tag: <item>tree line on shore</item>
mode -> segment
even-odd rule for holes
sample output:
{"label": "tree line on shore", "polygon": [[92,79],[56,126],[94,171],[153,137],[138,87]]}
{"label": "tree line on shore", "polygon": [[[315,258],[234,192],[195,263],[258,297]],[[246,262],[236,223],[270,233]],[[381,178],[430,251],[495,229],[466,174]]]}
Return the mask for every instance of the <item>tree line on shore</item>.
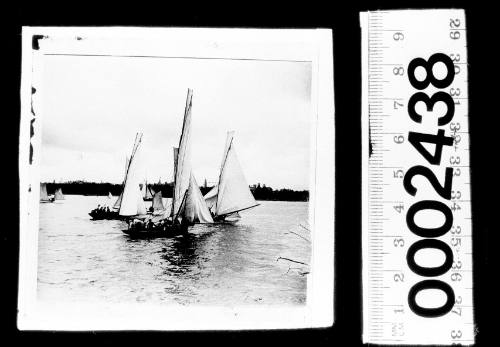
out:
{"label": "tree line on shore", "polygon": [[[47,188],[48,194],[53,194],[57,188],[62,188],[63,194],[74,195],[105,196],[110,193],[114,196],[120,195],[122,188],[121,184],[106,183],[79,181],[72,181],[61,183],[47,183]],[[250,189],[256,200],[289,201],[308,201],[309,197],[309,193],[306,189],[298,191],[289,189],[283,189],[275,190],[259,183],[255,185],[251,185]],[[147,185],[155,192],[161,191],[164,198],[172,198],[173,187],[173,183],[155,183]],[[204,196],[213,187],[201,186],[200,189]]]}

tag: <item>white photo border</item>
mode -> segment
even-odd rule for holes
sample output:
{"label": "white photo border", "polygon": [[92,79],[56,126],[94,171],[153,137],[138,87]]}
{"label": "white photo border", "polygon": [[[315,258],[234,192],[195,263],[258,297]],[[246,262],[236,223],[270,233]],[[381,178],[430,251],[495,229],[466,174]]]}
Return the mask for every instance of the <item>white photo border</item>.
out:
{"label": "white photo border", "polygon": [[[87,27],[23,27],[22,40],[21,111],[19,152],[20,208],[20,248],[19,271],[18,326],[19,330],[53,330],[76,331],[101,330],[238,330],[315,328],[332,326],[334,318],[334,263],[335,145],[334,114],[333,53],[332,31],[328,29],[239,29],[111,27],[107,28]],[[41,54],[67,54],[67,52],[92,55],[101,54],[162,56],[177,57],[193,57],[211,59],[243,59],[307,61],[312,63],[311,95],[312,108],[309,219],[312,242],[311,272],[308,276],[306,305],[291,308],[267,306],[207,307],[168,306],[141,304],[49,304],[37,300],[37,277],[39,202],[39,150],[41,146],[41,126],[43,111],[37,104],[33,138],[30,134],[33,98],[40,97],[41,87],[33,94],[32,88],[39,78]],[[106,43],[96,49],[86,44],[86,38],[101,39]],[[118,38],[134,41],[133,47],[108,44]],[[38,49],[33,49],[34,35],[40,35],[44,44]],[[33,163],[29,164],[30,142],[33,146]],[[284,49],[283,44],[299,46],[303,49]],[[155,46],[142,43],[155,41]]]}

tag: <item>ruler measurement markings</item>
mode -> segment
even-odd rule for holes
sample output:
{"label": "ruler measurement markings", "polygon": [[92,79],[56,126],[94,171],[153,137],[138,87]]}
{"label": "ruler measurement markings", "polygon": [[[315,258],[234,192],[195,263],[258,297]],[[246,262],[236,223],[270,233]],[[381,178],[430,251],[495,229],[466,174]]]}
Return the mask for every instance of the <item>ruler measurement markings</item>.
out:
{"label": "ruler measurement markings", "polygon": [[[388,38],[391,33],[401,33],[411,38],[411,30],[405,29],[408,24],[411,28],[411,23],[398,21],[398,13],[388,11],[366,12],[367,33],[366,38],[367,46],[366,69],[367,85],[365,99],[368,103],[368,118],[372,151],[367,159],[367,207],[370,212],[367,216],[369,229],[364,242],[368,242],[368,254],[378,252],[378,256],[368,258],[382,260],[374,264],[371,259],[367,265],[369,281],[364,281],[364,294],[366,285],[368,298],[378,298],[380,299],[364,301],[364,305],[368,311],[364,318],[366,330],[363,341],[387,343],[418,343],[390,336],[395,332],[385,328],[395,324],[404,323],[409,310],[406,303],[394,302],[394,283],[387,282],[387,276],[379,275],[405,271],[387,268],[386,261],[391,265],[394,251],[386,252],[387,244],[380,241],[394,238],[407,238],[408,234],[402,235],[391,233],[393,218],[384,218],[393,204],[402,204],[406,202],[390,198],[402,193],[402,180],[391,180],[391,172],[382,170],[406,170],[410,167],[397,165],[397,160],[389,158],[395,145],[391,136],[404,134],[406,139],[407,129],[398,132],[401,126],[397,121],[387,125],[389,119],[398,119],[406,116],[406,104],[409,98],[404,96],[405,90],[391,89],[391,83],[398,83],[395,77],[389,75],[392,71],[391,67],[406,67],[408,62],[401,58],[400,52],[404,49],[403,45],[398,46]],[[453,152],[447,152],[442,161],[442,166],[465,169],[462,177],[468,178],[468,154],[463,152],[469,148],[460,144],[468,143],[468,136],[463,136],[458,143],[458,148]],[[460,96],[454,97],[456,109],[466,108],[467,92],[466,87]],[[462,192],[462,197],[445,202],[449,204],[471,203],[468,193]],[[454,152],[463,154],[465,163],[447,164],[446,161],[453,161]],[[468,264],[458,271],[451,270],[443,276],[448,276],[452,273],[471,274]],[[454,120],[460,121],[464,135],[468,134],[467,119],[455,117]],[[474,341],[467,336],[451,341],[450,337],[442,335],[446,342],[461,342]],[[396,307],[404,309],[404,315],[399,312],[400,318],[389,308]],[[404,107],[397,110],[392,109],[392,102],[404,103]],[[457,78],[451,86],[457,88],[466,83]],[[404,218],[395,221],[405,227]],[[457,295],[461,295],[460,286],[456,285]],[[446,136],[450,136],[450,129],[445,128]],[[463,52],[451,47],[450,52]],[[467,66],[466,60],[456,65]],[[381,290],[380,282],[388,284]],[[387,61],[384,57],[399,57]],[[454,187],[460,181],[454,177]],[[397,188],[394,192],[391,188],[397,182]],[[463,300],[469,300],[469,298],[462,295]],[[457,130],[452,137],[461,133]],[[405,254],[406,245],[401,254]],[[464,252],[461,248],[455,252]],[[467,238],[463,233],[460,238]],[[466,233],[470,239],[470,232]],[[400,26],[394,26],[399,22]],[[386,212],[383,206],[387,206]]]}

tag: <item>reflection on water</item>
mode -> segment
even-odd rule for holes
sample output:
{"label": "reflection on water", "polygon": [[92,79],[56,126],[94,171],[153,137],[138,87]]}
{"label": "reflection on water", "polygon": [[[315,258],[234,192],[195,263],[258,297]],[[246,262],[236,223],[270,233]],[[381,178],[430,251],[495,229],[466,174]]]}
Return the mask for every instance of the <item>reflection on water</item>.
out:
{"label": "reflection on water", "polygon": [[101,197],[67,196],[66,201],[50,204],[40,204],[40,222],[38,276],[38,294],[40,299],[50,299],[78,301],[135,302],[217,305],[266,304],[300,304],[305,302],[307,277],[289,270],[289,263],[277,259],[280,255],[309,263],[310,245],[303,239],[286,232],[292,229],[298,231],[298,225],[307,219],[307,203],[297,202],[262,202],[257,208],[246,211],[237,225],[196,225],[190,229],[190,235],[171,238],[145,239],[131,239],[121,231],[127,227],[123,221],[91,221],[87,214],[95,205],[104,201]]}

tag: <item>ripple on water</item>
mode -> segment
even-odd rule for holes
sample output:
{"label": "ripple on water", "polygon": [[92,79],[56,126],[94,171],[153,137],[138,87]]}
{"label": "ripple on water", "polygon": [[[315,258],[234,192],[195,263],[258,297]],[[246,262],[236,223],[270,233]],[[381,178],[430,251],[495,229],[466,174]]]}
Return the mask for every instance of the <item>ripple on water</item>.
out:
{"label": "ripple on water", "polygon": [[39,255],[38,264],[38,293],[41,298],[56,298],[60,300],[76,300],[118,302],[154,302],[186,305],[194,303],[202,305],[277,304],[305,304],[307,276],[300,275],[299,270],[287,271],[289,266],[275,261],[280,256],[292,256],[301,260],[310,258],[309,244],[286,232],[296,227],[307,219],[307,203],[273,202],[262,202],[259,207],[243,212],[239,225],[233,226],[195,226],[190,236],[165,239],[137,240],[128,238],[121,230],[127,227],[123,221],[91,221],[86,213],[103,201],[99,197],[67,196],[66,200],[56,206],[40,205]]}

